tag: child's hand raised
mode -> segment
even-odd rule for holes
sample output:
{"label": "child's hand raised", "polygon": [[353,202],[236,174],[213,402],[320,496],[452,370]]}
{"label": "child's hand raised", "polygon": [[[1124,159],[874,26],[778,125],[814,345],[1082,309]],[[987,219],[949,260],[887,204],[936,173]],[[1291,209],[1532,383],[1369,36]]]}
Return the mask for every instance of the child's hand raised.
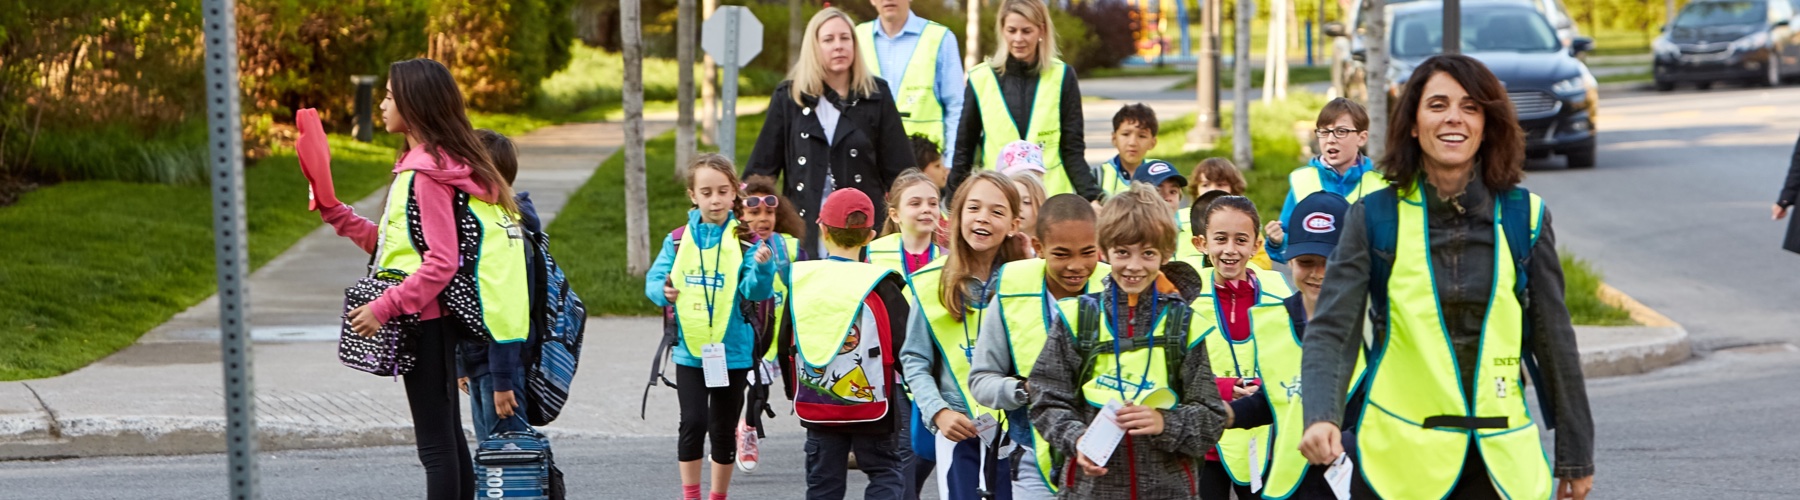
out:
{"label": "child's hand raised", "polygon": [[769,262],[772,257],[772,250],[767,240],[765,240],[759,244],[754,256],[755,261],[759,264],[763,264]]}
{"label": "child's hand raised", "polygon": [[1285,239],[1285,234],[1281,226],[1281,221],[1271,221],[1264,227],[1264,232],[1267,236],[1270,243],[1276,246],[1280,246]]}

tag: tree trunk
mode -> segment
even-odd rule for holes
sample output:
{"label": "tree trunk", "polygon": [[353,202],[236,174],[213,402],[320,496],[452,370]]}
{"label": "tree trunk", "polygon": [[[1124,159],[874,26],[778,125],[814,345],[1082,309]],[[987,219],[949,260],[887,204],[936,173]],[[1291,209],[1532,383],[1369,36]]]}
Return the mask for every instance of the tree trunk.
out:
{"label": "tree trunk", "polygon": [[786,65],[790,69],[797,63],[802,46],[804,34],[804,27],[808,20],[803,18],[803,8],[801,0],[788,0],[789,14],[787,54]]}
{"label": "tree trunk", "polygon": [[1236,164],[1242,171],[1254,168],[1250,120],[1250,98],[1251,63],[1249,57],[1251,46],[1251,22],[1254,16],[1257,0],[1238,0],[1235,16],[1236,20],[1234,58],[1234,70],[1235,74],[1234,91],[1233,157]]}
{"label": "tree trunk", "polygon": [[1284,11],[1282,7],[1283,0],[1271,0],[1271,15],[1268,22],[1264,62],[1264,73],[1261,84],[1262,91],[1260,100],[1266,104],[1276,99],[1276,88],[1277,84],[1280,48],[1284,42],[1285,24],[1281,16]]}
{"label": "tree trunk", "polygon": [[1201,9],[1199,13],[1203,27],[1200,39],[1200,48],[1197,59],[1197,81],[1196,88],[1199,112],[1196,118],[1195,126],[1190,132],[1188,139],[1188,149],[1197,149],[1210,146],[1217,140],[1219,111],[1218,106],[1219,37],[1218,9],[1222,8],[1223,0],[1201,0]]}
{"label": "tree trunk", "polygon": [[1371,134],[1367,147],[1368,154],[1379,164],[1385,151],[1389,113],[1387,69],[1389,64],[1384,16],[1378,14],[1385,11],[1385,0],[1370,0],[1368,10],[1362,13],[1368,20],[1366,55],[1366,85]]}
{"label": "tree trunk", "polygon": [[980,62],[980,14],[981,0],[965,0],[967,21],[966,22],[965,57],[964,64],[965,68],[971,68]]}
{"label": "tree trunk", "polygon": [[678,87],[678,121],[676,131],[676,158],[675,171],[679,174],[686,168],[696,150],[694,97],[695,91],[694,84],[695,36],[698,22],[696,0],[678,0],[677,52],[679,80]]}
{"label": "tree trunk", "polygon": [[[703,59],[701,88],[702,112],[700,119],[700,142],[709,145],[715,145],[718,122],[717,88],[718,82],[718,71],[714,59],[709,55],[702,54]],[[702,23],[706,19],[710,19],[717,7],[717,0],[703,0],[702,7]]]}
{"label": "tree trunk", "polygon": [[645,145],[643,122],[644,91],[642,70],[643,58],[643,43],[641,27],[641,0],[621,0],[622,45],[624,64],[624,87],[623,91],[625,168],[624,183],[627,231],[627,269],[630,276],[641,277],[647,273],[650,262],[649,249]]}

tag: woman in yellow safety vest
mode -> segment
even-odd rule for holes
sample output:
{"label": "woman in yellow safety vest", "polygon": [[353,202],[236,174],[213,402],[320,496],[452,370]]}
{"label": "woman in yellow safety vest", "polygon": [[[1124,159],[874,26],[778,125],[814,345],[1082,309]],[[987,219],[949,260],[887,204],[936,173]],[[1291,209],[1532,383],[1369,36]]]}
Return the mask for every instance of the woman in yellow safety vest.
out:
{"label": "woman in yellow safety vest", "polygon": [[[1409,76],[1388,130],[1384,171],[1391,186],[1364,197],[1345,214],[1339,244],[1329,261],[1317,310],[1307,329],[1302,376],[1308,388],[1301,393],[1307,428],[1299,448],[1311,464],[1329,464],[1343,455],[1339,424],[1359,349],[1367,342],[1368,366],[1359,388],[1367,393],[1358,423],[1356,467],[1373,495],[1388,498],[1585,498],[1593,484],[1593,428],[1550,219],[1542,200],[1521,188],[1524,140],[1502,83],[1479,62],[1462,54],[1428,58]],[[1537,419],[1557,431],[1554,469],[1540,441]],[[1530,371],[1544,412],[1531,414],[1525,400],[1523,374]],[[1376,320],[1373,335],[1365,341],[1361,323],[1365,307]]]}
{"label": "woman in yellow safety vest", "polygon": [[1093,202],[1105,195],[1085,159],[1084,123],[1081,108],[1081,96],[1073,69],[1058,58],[1053,25],[1044,2],[1037,0],[1006,0],[999,6],[995,29],[1003,42],[992,57],[968,71],[969,84],[964,96],[975,100],[972,106],[965,100],[946,192],[954,192],[975,168],[998,169],[1000,152],[1007,143],[1023,140],[1040,145],[1046,153],[1044,182],[1049,196],[1073,192]]}

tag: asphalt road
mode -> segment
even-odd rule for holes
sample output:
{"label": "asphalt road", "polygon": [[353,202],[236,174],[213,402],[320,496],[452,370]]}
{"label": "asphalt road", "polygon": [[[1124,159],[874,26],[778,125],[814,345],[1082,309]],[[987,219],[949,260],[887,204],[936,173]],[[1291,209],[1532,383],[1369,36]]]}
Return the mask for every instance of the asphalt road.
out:
{"label": "asphalt road", "polygon": [[[1534,163],[1527,185],[1548,200],[1561,244],[1602,268],[1609,282],[1686,326],[1695,338],[1698,358],[1686,364],[1641,376],[1591,380],[1589,390],[1598,427],[1596,498],[1791,498],[1800,488],[1800,434],[1791,429],[1800,399],[1792,381],[1800,377],[1800,354],[1792,347],[1800,330],[1798,257],[1779,250],[1783,225],[1768,220],[1768,207],[1780,185],[1800,122],[1800,88],[1724,90],[1608,94],[1602,98],[1600,166],[1590,170],[1564,170],[1561,158]],[[133,457],[0,463],[0,498],[164,499],[224,496],[224,455]],[[417,498],[424,478],[411,447],[264,453],[261,464],[264,498]],[[669,498],[677,492],[671,437],[569,438],[555,443],[575,498]],[[738,477],[732,492],[734,498],[796,498],[803,483],[800,435],[788,432],[765,441],[763,470]],[[853,472],[850,498],[857,498],[864,481]]]}

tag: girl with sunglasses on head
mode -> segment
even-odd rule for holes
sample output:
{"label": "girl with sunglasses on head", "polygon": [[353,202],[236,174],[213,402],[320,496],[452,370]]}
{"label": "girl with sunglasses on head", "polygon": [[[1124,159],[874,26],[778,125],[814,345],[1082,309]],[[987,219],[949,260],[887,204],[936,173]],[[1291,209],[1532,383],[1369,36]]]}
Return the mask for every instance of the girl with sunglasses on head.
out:
{"label": "girl with sunglasses on head", "polygon": [[807,253],[799,247],[798,235],[804,234],[804,223],[788,200],[778,194],[773,182],[763,177],[751,178],[741,186],[737,211],[746,233],[746,241],[767,242],[774,253],[777,279],[772,282],[773,296],[766,300],[747,304],[746,316],[755,335],[754,356],[760,360],[750,374],[744,415],[737,428],[738,468],[747,472],[754,471],[759,463],[759,438],[765,434],[760,421],[767,407],[776,371],[778,339],[791,337],[791,331],[784,334],[783,327],[791,284],[790,267],[793,262],[807,260]]}

